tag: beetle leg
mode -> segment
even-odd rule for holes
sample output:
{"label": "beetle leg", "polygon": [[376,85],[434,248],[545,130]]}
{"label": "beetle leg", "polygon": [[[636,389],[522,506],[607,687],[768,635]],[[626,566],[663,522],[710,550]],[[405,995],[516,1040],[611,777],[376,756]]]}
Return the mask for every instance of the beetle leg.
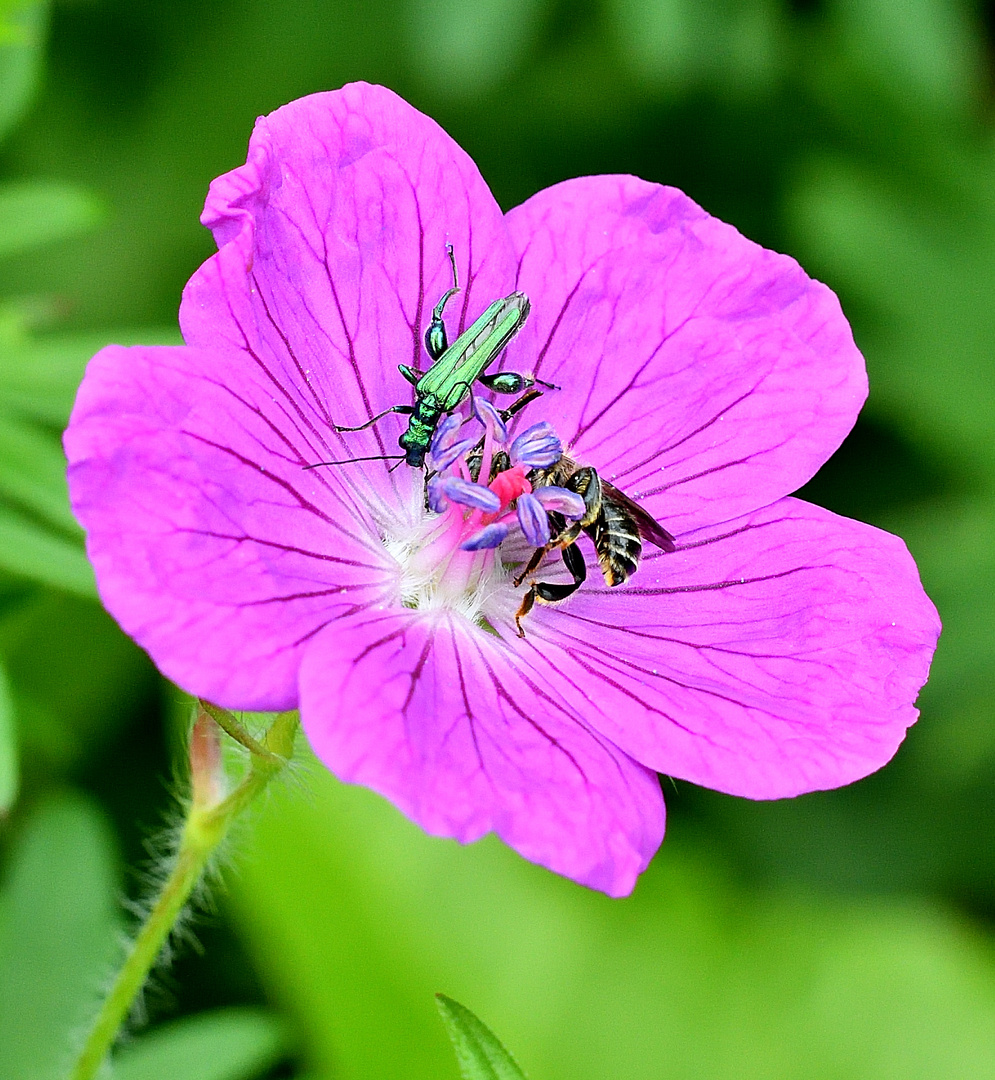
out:
{"label": "beetle leg", "polygon": [[542,391],[530,388],[507,408],[499,412],[502,421],[506,422],[520,411],[531,402],[542,395]]}
{"label": "beetle leg", "polygon": [[384,410],[380,413],[372,417],[359,426],[353,427],[349,427],[333,425],[333,429],[337,432],[352,432],[362,430],[370,426],[388,414],[395,413],[410,415],[414,412],[414,406],[408,405],[395,405]]}
{"label": "beetle leg", "polygon": [[532,386],[533,382],[530,378],[515,372],[502,371],[491,373],[483,373],[478,376],[477,380],[487,389],[493,392],[505,394],[517,393]]}
{"label": "beetle leg", "polygon": [[414,386],[426,373],[408,365],[399,364],[398,369],[404,378]]}
{"label": "beetle leg", "polygon": [[[448,348],[448,339],[443,316],[445,307],[450,299],[460,291],[454,252],[451,244],[447,244],[446,248],[453,272],[453,287],[446,292],[433,310],[432,320],[424,335],[424,341],[426,350],[433,361],[438,360]],[[412,382],[417,381],[405,373],[405,378]]]}
{"label": "beetle leg", "polygon": [[492,373],[483,373],[478,376],[478,381],[488,389],[497,393],[515,393],[532,388],[537,383],[548,389],[561,389],[556,385],[539,379],[534,376],[508,371],[501,371]]}

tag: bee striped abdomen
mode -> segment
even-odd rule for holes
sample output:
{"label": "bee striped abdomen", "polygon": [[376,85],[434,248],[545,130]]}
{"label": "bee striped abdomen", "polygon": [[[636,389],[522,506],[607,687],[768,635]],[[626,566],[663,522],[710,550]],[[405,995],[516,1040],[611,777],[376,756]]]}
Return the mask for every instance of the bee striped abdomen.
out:
{"label": "bee striped abdomen", "polygon": [[536,548],[532,557],[514,580],[515,588],[537,571],[544,557],[558,548],[573,581],[565,583],[532,582],[515,617],[519,635],[525,635],[521,620],[531,611],[537,599],[551,604],[568,599],[586,580],[584,557],[575,542],[582,531],[592,540],[603,576],[609,586],[622,585],[633,575],[638,567],[644,539],[667,553],[676,550],[674,538],[646,511],[619,489],[601,479],[594,467],[580,466],[564,454],[550,467],[532,469],[528,477],[534,491],[546,487],[564,487],[583,498],[585,512],[580,519],[569,521],[559,512],[547,511],[550,539],[544,546]]}
{"label": "bee striped abdomen", "polygon": [[637,524],[625,508],[617,505],[609,499],[604,499],[601,505],[600,512],[595,521],[583,530],[592,538],[603,575],[609,586],[615,586],[624,583],[637,569],[642,549],[642,544]]}

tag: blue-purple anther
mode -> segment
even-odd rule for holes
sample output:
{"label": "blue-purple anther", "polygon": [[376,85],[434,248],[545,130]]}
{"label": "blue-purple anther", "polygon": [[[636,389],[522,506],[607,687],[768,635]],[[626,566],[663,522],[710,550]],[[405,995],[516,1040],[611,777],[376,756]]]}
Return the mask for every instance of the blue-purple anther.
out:
{"label": "blue-purple anther", "polygon": [[496,548],[506,539],[512,529],[507,522],[493,522],[480,530],[469,539],[460,544],[461,550],[472,551]]}
{"label": "blue-purple anther", "polygon": [[476,418],[490,433],[492,438],[497,442],[503,444],[507,442],[508,435],[505,422],[491,403],[477,396],[472,396],[473,411]]}
{"label": "blue-purple anther", "polygon": [[428,457],[428,468],[438,473],[444,472],[472,446],[475,440],[471,439],[457,440],[457,434],[465,419],[458,414],[452,414],[442,419],[432,440]]}
{"label": "blue-purple anther", "polygon": [[[586,514],[583,499],[575,493],[558,486],[543,486],[533,491],[527,475],[530,470],[552,466],[561,457],[562,445],[552,426],[546,421],[535,423],[510,443],[505,422],[492,404],[476,396],[472,400],[473,416],[485,429],[483,437],[458,438],[465,419],[456,413],[447,417],[439,424],[430,446],[428,464],[433,473],[427,483],[426,493],[429,509],[442,514],[452,503],[480,513],[479,528],[459,546],[464,550],[473,551],[498,548],[517,525],[530,545],[543,548],[550,540],[549,512],[555,512],[570,520],[579,520]],[[511,467],[494,475],[488,486],[468,479],[472,474],[467,456],[471,452],[475,455],[474,470],[489,468],[496,454],[504,451],[511,463]]]}
{"label": "blue-purple anther", "polygon": [[450,474],[433,476],[428,484],[428,497],[430,508],[440,512],[451,502],[488,513],[497,513],[501,508],[500,498],[488,488],[477,483]]}
{"label": "blue-purple anther", "polygon": [[523,533],[530,544],[535,547],[542,547],[550,540],[550,532],[547,514],[542,504],[534,494],[522,493],[516,501],[517,514]]}
{"label": "blue-purple anther", "polygon": [[556,512],[571,520],[579,520],[585,516],[586,508],[583,498],[578,494],[565,488],[551,485],[539,488],[534,493],[534,498],[540,502],[546,512]]}
{"label": "blue-purple anther", "polygon": [[528,428],[511,443],[509,455],[514,466],[520,464],[528,468],[547,468],[559,460],[562,454],[562,445],[552,426],[547,421],[541,421]]}

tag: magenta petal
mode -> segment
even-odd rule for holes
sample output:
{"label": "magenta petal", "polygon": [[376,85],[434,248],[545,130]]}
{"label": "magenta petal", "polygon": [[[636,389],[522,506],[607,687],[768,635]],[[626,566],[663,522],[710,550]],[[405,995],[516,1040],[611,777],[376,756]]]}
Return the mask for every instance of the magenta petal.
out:
{"label": "magenta petal", "polygon": [[371,787],[387,797],[428,832],[470,842],[492,830],[525,857],[590,886],[615,895],[627,894],[663,838],[664,804],[656,776],[626,756],[561,703],[503,642],[447,613],[397,610],[353,616],[327,628],[309,644],[301,670],[301,710],[304,729],[318,757],[341,779]]}
{"label": "magenta petal", "polygon": [[[411,387],[396,370],[399,363],[423,370],[429,363],[422,340],[433,308],[453,281],[446,245],[453,244],[462,289],[445,309],[451,339],[496,297],[510,291],[516,261],[501,211],[469,156],[434,122],[385,88],[356,83],[334,92],[302,98],[257,121],[246,164],[213,182],[202,219],[213,230],[221,250],[198,270],[185,289],[179,320],[188,345],[242,350],[288,408],[299,411],[303,421],[325,431],[338,459],[397,452],[397,439],[407,421],[395,415],[364,431],[335,434],[331,425],[354,426],[388,406],[411,402]],[[354,466],[372,488],[387,490],[391,480],[381,464]]]}
{"label": "magenta petal", "polygon": [[269,709],[292,707],[297,700],[296,673],[303,644],[319,627],[364,599],[382,594],[396,578],[366,506],[357,500],[342,471],[305,471],[302,466],[315,458],[310,434],[272,400],[271,389],[242,356],[186,348],[110,347],[90,362],[65,437],[73,510],[84,527],[103,602],[124,628],[148,651],[162,671],[185,689],[231,707]]}
{"label": "magenta petal", "polygon": [[676,533],[754,510],[796,490],[815,473],[848,433],[867,394],[864,366],[833,292],[809,278],[793,259],[763,249],[702,210],[681,192],[624,175],[573,179],[542,191],[508,214],[508,224],[521,257],[517,286],[532,297],[531,332],[537,336],[536,371],[563,389],[546,393],[542,406],[571,453],[640,501],[669,530]]}
{"label": "magenta petal", "polygon": [[926,677],[940,627],[936,611],[922,589],[914,563],[900,539],[792,498],[724,526],[703,531],[673,554],[648,555],[632,583],[617,589],[589,584],[559,607],[534,611],[527,641],[535,647],[530,667],[567,701],[588,702],[587,721],[637,760],[656,770],[729,793],[756,798],[776,798],[843,785],[874,771],[890,759],[918,714],[913,703]]}

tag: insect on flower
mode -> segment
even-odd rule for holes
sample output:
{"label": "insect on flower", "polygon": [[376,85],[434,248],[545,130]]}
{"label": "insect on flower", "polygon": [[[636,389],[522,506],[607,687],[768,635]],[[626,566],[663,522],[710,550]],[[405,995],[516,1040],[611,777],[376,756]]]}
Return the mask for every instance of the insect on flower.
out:
{"label": "insect on flower", "polygon": [[[65,436],[71,494],[105,606],[178,686],[230,710],[296,710],[316,756],[342,780],[374,788],[430,833],[470,842],[492,831],[527,858],[613,896],[629,892],[663,838],[665,814],[658,772],[747,798],[778,798],[846,784],[883,766],[905,736],[940,627],[902,540],[793,498],[849,433],[867,393],[864,365],[835,296],[788,257],[759,247],[674,189],[629,176],[586,176],[554,185],[503,214],[471,159],[436,123],[383,87],[354,84],[293,102],[256,122],[245,163],[213,181],[202,216],[219,248],[188,281],[179,311],[183,347],[107,346],[90,361]],[[522,590],[562,586],[559,603],[534,603],[520,638]],[[592,543],[604,574],[578,588],[582,548]],[[503,413],[477,395],[519,387],[525,393]],[[388,453],[401,438],[405,462],[422,468],[389,468]],[[534,586],[514,582],[541,550]],[[347,458],[349,468],[306,468]]]}
{"label": "insect on flower", "polygon": [[[453,412],[468,396],[475,381],[493,392],[511,394],[533,386],[537,382],[551,389],[558,388],[534,377],[511,372],[486,373],[486,369],[495,361],[524,323],[530,311],[529,300],[522,292],[515,292],[491,303],[479,318],[450,345],[443,316],[448,301],[460,291],[453,246],[449,243],[447,250],[453,273],[453,285],[434,308],[431,322],[424,335],[425,348],[434,363],[428,373],[401,363],[398,370],[415,388],[415,405],[393,405],[355,427],[335,426],[336,432],[361,431],[391,413],[410,415],[411,419],[397,442],[405,452],[404,459],[409,466],[420,468],[441,416]],[[345,464],[349,462],[326,462],[321,464]]]}
{"label": "insect on flower", "polygon": [[[553,454],[546,444],[544,457],[549,463],[538,464],[527,473],[529,490],[542,496],[550,489],[572,493],[579,497],[577,515],[569,520],[556,509],[545,510],[546,528],[540,526],[536,535],[541,540],[528,562],[513,580],[516,588],[537,571],[550,551],[561,550],[563,563],[573,580],[566,582],[533,582],[514,617],[519,636],[526,636],[520,620],[532,610],[537,599],[546,603],[558,603],[572,595],[587,579],[586,561],[576,542],[582,531],[591,538],[606,583],[610,586],[622,585],[637,571],[644,538],[666,553],[676,551],[674,539],[656,520],[625,494],[602,479],[593,467],[580,465],[566,454],[560,453],[558,440]],[[509,474],[516,468],[510,455],[501,448],[491,455],[490,485],[503,473]],[[491,418],[506,436],[504,424],[539,394],[533,390]],[[478,483],[482,467],[482,438],[466,456],[470,475]],[[489,411],[489,406],[484,403],[477,408]]]}
{"label": "insect on flower", "polygon": [[556,531],[542,547],[537,548],[525,568],[514,580],[518,586],[539,568],[544,557],[553,549],[560,549],[564,563],[574,579],[568,583],[535,582],[531,585],[516,615],[516,623],[520,636],[525,636],[520,621],[532,608],[537,598],[550,603],[562,601],[574,593],[587,578],[586,562],[575,542],[582,531],[591,538],[606,583],[612,587],[623,584],[636,572],[642,551],[642,539],[648,540],[665,553],[676,551],[674,539],[655,519],[624,493],[602,479],[592,466],[580,466],[564,453],[550,468],[532,470],[528,478],[534,489],[555,485],[577,493],[582,497],[585,509],[583,518],[569,523],[553,510],[548,516]]}

